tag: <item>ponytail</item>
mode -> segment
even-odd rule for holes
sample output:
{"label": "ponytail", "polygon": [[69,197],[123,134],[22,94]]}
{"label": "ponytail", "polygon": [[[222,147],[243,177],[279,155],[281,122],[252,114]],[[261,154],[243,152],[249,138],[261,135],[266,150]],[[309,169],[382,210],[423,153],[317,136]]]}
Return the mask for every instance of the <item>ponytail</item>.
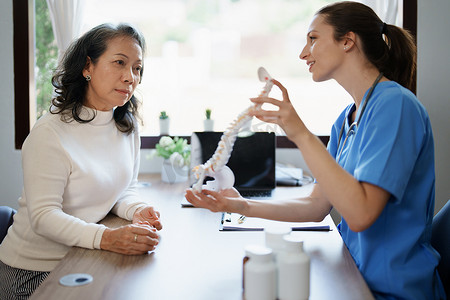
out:
{"label": "ponytail", "polygon": [[416,89],[416,65],[417,53],[414,39],[408,31],[399,27],[392,25],[386,25],[386,32],[384,33],[388,48],[388,56],[389,58],[387,63],[384,67],[383,73],[389,78],[395,81],[414,92]]}

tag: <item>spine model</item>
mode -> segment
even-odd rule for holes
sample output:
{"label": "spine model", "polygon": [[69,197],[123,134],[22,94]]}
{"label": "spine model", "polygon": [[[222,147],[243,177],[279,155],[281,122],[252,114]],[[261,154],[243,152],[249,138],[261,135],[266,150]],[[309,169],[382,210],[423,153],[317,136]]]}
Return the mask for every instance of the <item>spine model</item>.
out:
{"label": "spine model", "polygon": [[[232,121],[221,137],[215,152],[209,160],[204,163],[193,168],[194,175],[197,181],[193,186],[193,190],[199,192],[204,188],[216,191],[233,187],[234,183],[234,174],[226,165],[231,155],[238,133],[252,118],[249,113],[255,110],[259,110],[262,105],[252,105],[238,115],[236,119]],[[273,86],[272,79],[266,70],[262,66],[258,70],[258,76],[260,81],[265,82],[265,86],[259,95],[261,97],[267,97]],[[203,186],[204,179],[208,176],[215,179],[207,182],[206,186]]]}

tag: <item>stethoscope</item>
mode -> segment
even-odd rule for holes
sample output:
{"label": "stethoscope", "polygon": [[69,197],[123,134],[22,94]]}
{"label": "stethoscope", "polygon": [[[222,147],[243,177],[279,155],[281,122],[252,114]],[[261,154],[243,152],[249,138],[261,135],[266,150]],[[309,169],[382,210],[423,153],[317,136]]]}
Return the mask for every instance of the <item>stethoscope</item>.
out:
{"label": "stethoscope", "polygon": [[[380,73],[372,85],[366,97],[366,99],[361,109],[361,111],[358,117],[358,119],[351,124],[348,130],[337,159],[336,161],[339,162],[341,156],[346,143],[349,136],[355,133],[360,120],[363,114],[369,100],[376,86],[383,76],[383,73]],[[337,148],[339,151],[340,142],[343,135],[346,121],[347,121],[348,115],[347,115],[343,122],[339,135],[338,144]]]}

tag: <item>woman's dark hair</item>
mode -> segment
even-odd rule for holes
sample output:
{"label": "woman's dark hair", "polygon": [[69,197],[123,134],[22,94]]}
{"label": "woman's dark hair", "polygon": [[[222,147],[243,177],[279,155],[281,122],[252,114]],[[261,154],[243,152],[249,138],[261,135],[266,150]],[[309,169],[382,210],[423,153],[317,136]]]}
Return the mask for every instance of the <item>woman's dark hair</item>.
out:
{"label": "woman's dark hair", "polygon": [[414,39],[408,31],[394,25],[385,24],[369,6],[356,2],[345,1],[328,5],[319,10],[315,15],[322,15],[326,23],[334,27],[334,38],[338,41],[342,40],[348,32],[353,32],[358,35],[362,43],[362,51],[373,65],[388,78],[397,82],[412,91],[415,91],[416,85],[415,79],[416,71],[416,47]]}
{"label": "woman's dark hair", "polygon": [[[145,48],[145,40],[141,33],[129,24],[120,24],[116,26],[111,24],[102,24],[92,29],[72,43],[66,51],[52,79],[52,83],[55,88],[55,93],[58,95],[52,99],[52,105],[55,109],[51,108],[50,112],[56,114],[60,113],[62,121],[69,122],[74,120],[81,123],[88,123],[94,119],[95,115],[89,119],[83,119],[80,115],[85,99],[88,83],[82,73],[86,65],[88,56],[94,65],[106,50],[110,40],[117,37],[129,37],[135,40],[141,48],[144,56]],[[135,124],[134,119],[140,119],[138,112],[139,102],[133,94],[129,101],[123,106],[115,108],[114,113],[114,118],[117,127],[121,132],[130,133],[135,130]],[[140,72],[141,79],[143,74],[143,66]]]}

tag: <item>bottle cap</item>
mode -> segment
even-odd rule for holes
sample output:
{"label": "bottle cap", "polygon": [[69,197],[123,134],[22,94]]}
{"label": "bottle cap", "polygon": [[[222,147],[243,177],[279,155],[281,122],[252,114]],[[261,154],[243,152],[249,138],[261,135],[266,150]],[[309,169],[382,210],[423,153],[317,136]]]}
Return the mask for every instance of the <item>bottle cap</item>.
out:
{"label": "bottle cap", "polygon": [[284,250],[290,252],[299,252],[303,251],[303,241],[301,238],[293,236],[294,235],[285,235],[283,238],[284,246]]}
{"label": "bottle cap", "polygon": [[245,247],[245,254],[250,260],[261,261],[268,261],[272,259],[273,253],[271,249],[267,247],[259,245],[249,245]]}
{"label": "bottle cap", "polygon": [[273,249],[278,249],[282,248],[284,244],[283,239],[284,236],[290,234],[292,230],[290,226],[273,226],[271,227],[267,227],[264,229],[265,233],[265,242],[267,246]]}

